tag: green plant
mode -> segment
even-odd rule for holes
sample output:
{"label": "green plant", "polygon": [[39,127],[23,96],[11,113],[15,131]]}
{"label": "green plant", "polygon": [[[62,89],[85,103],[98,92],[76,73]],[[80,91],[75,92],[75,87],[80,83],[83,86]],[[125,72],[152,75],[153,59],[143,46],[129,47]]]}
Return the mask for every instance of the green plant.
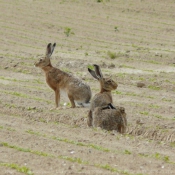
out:
{"label": "green plant", "polygon": [[61,69],[65,72],[68,72],[69,74],[70,70],[71,69],[66,68],[63,68]]}
{"label": "green plant", "polygon": [[154,99],[156,98],[152,96],[147,96],[147,98]]}
{"label": "green plant", "polygon": [[126,76],[126,73],[117,73],[116,77],[117,76],[123,78]]}
{"label": "green plant", "polygon": [[32,81],[35,83],[40,84],[44,84],[40,79],[36,79]]}
{"label": "green plant", "polygon": [[175,141],[173,142],[171,142],[170,145],[171,147],[175,147]]}
{"label": "green plant", "polygon": [[33,107],[29,107],[26,109],[30,111],[31,110],[35,110],[37,108]]}
{"label": "green plant", "polygon": [[[132,175],[131,173],[121,170],[119,170],[115,168],[114,168],[109,165],[108,164],[104,165],[93,163],[91,163],[87,161],[85,161],[80,158],[74,157],[70,157],[61,155],[57,156],[52,154],[47,153],[34,150],[32,150],[28,148],[23,148],[13,145],[7,144],[9,143],[2,142],[1,145],[3,145],[5,147],[14,149],[18,151],[24,152],[28,152],[36,155],[47,157],[56,158],[66,160],[72,162],[78,163],[79,164],[90,165],[104,169],[108,170],[112,172],[120,172],[120,174],[131,175]],[[28,171],[28,169],[26,168],[22,168],[26,171]],[[0,164],[1,166],[1,162]],[[32,172],[31,173],[32,175]]]}
{"label": "green plant", "polygon": [[32,97],[25,94],[24,94],[17,92],[12,91],[14,92],[2,91],[0,91],[1,92],[3,93],[12,95],[23,98],[33,99],[39,101],[44,101],[48,103],[49,104],[53,102],[47,100],[36,97]]}
{"label": "green plant", "polygon": [[164,156],[163,159],[165,162],[170,162],[169,156]]}
{"label": "green plant", "polygon": [[161,157],[161,155],[160,154],[156,152],[153,156],[154,157],[157,159],[160,159]]}
{"label": "green plant", "polygon": [[150,114],[146,111],[142,111],[144,112],[140,112],[140,114],[146,115]]}
{"label": "green plant", "polygon": [[117,58],[117,54],[115,52],[109,51],[108,50],[107,54],[109,57],[109,58],[113,59]]}
{"label": "green plant", "polygon": [[115,31],[115,32],[119,31],[117,26],[114,27]]}
{"label": "green plant", "polygon": [[158,109],[159,107],[160,109],[160,106],[152,104],[150,104],[149,107]]}
{"label": "green plant", "polygon": [[121,65],[122,68],[126,68],[135,69],[135,67],[126,65]]}
{"label": "green plant", "polygon": [[119,94],[119,95],[123,94],[123,93],[119,91],[115,91],[115,94]]}
{"label": "green plant", "polygon": [[138,95],[133,92],[126,92],[126,95],[131,96],[136,96]]}
{"label": "green plant", "polygon": [[153,70],[143,69],[145,70],[142,71],[153,72],[155,71]]}
{"label": "green plant", "polygon": [[69,34],[74,34],[74,32],[72,32],[72,29],[68,27],[65,27],[64,29],[64,33],[67,37],[71,35]]}
{"label": "green plant", "polygon": [[12,131],[17,131],[15,129],[8,127],[7,130]]}
{"label": "green plant", "polygon": [[156,86],[149,85],[148,88],[152,89],[153,90],[160,90],[160,87]]}
{"label": "green plant", "polygon": [[94,69],[93,65],[88,65],[87,68],[94,70]]}
{"label": "green plant", "polygon": [[160,115],[155,114],[154,117],[161,119],[162,119],[164,118]]}
{"label": "green plant", "polygon": [[130,155],[132,153],[128,150],[125,150],[124,153]]}
{"label": "green plant", "polygon": [[137,155],[144,157],[149,157],[149,155],[145,153],[140,153]]}
{"label": "green plant", "polygon": [[169,102],[173,100],[170,99],[162,98],[162,101],[166,101]]}
{"label": "green plant", "polygon": [[25,166],[20,166],[14,163],[5,163],[1,162],[0,165],[1,166],[9,167],[10,168],[15,169],[19,172],[29,175],[33,175],[32,171],[27,167]]}
{"label": "green plant", "polygon": [[146,79],[142,77],[139,77],[139,81],[140,80],[142,81]]}
{"label": "green plant", "polygon": [[50,137],[44,134],[38,133],[40,132],[35,132],[32,130],[27,130],[26,132],[30,134],[41,136],[53,139],[53,140],[57,140],[63,142],[72,144],[82,146],[88,147],[98,150],[106,152],[113,152],[107,148],[102,147],[98,145],[92,144],[91,143],[87,144],[82,142],[79,142],[71,140],[64,138],[54,137],[56,136]]}

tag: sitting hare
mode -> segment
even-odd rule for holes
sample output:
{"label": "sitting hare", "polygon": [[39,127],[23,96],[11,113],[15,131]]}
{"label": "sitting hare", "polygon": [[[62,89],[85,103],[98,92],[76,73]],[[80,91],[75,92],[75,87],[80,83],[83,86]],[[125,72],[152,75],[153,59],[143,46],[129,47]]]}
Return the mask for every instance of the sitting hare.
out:
{"label": "sitting hare", "polygon": [[100,92],[95,95],[91,101],[90,108],[88,116],[87,123],[89,127],[92,126],[92,114],[93,110],[97,107],[106,106],[108,104],[113,102],[112,97],[111,91],[116,89],[118,86],[118,84],[111,79],[109,78],[103,78],[103,76],[99,66],[97,65],[93,65],[95,70],[95,71],[92,70],[88,68],[88,70],[92,76],[100,82]]}
{"label": "sitting hare", "polygon": [[123,107],[119,107],[115,108],[110,102],[107,106],[97,107],[96,107],[92,113],[92,126],[95,127],[101,127],[102,129],[109,130],[116,130],[121,133],[127,132],[126,131],[127,122],[125,110]]}
{"label": "sitting hare", "polygon": [[56,108],[58,108],[60,104],[60,92],[62,91],[66,92],[67,95],[71,103],[71,107],[74,108],[75,108],[75,102],[83,106],[88,106],[88,104],[91,98],[91,91],[90,87],[81,80],[77,78],[72,75],[62,71],[59,69],[52,66],[50,59],[56,45],[56,43],[53,44],[53,46],[50,42],[47,46],[46,50],[46,54],[44,58],[39,59],[39,61],[34,64],[36,67],[40,67],[45,73],[46,79],[47,84],[55,91],[55,98]]}

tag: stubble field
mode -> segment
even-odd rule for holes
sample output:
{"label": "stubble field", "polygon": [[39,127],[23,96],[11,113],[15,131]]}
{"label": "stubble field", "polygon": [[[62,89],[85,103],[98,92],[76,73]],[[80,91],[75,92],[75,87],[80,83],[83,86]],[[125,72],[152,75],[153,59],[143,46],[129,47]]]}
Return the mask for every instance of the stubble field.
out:
{"label": "stubble field", "polygon": [[[93,0],[48,0],[0,0],[0,12],[1,16],[0,23],[1,42],[0,61],[0,149],[0,174],[4,175],[13,174],[53,175],[58,174],[109,174],[132,175],[172,175],[175,170],[175,52],[175,2],[171,0],[153,0],[148,2],[144,0],[104,0],[100,2]],[[105,77],[111,76],[119,85],[116,91],[112,92],[115,105],[125,107],[128,121],[127,133],[123,135],[116,132],[109,132],[96,128],[88,128],[86,123],[88,108],[69,108],[69,101],[61,95],[61,104],[64,109],[49,111],[54,105],[54,92],[46,85],[44,74],[40,69],[33,66],[35,61],[44,56],[46,47],[49,42],[57,44],[51,60],[53,65],[82,79],[91,86],[93,95],[99,91],[99,83],[91,77],[86,68],[94,64],[99,64]],[[144,88],[136,87],[139,82],[145,83]],[[67,102],[67,106],[63,105]]]}

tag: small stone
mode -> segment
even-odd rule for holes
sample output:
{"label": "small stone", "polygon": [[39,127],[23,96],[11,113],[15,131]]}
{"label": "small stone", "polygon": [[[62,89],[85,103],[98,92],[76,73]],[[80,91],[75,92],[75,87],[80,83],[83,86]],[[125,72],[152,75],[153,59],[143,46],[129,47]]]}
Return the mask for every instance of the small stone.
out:
{"label": "small stone", "polygon": [[70,171],[72,169],[70,165],[68,168]]}
{"label": "small stone", "polygon": [[115,68],[115,64],[111,63],[108,67],[109,68]]}
{"label": "small stone", "polygon": [[108,65],[104,62],[102,62],[101,65],[101,67],[106,68],[107,66]]}
{"label": "small stone", "polygon": [[137,85],[137,87],[141,88],[146,86],[145,83],[141,82],[138,82]]}
{"label": "small stone", "polygon": [[69,150],[70,153],[73,154],[76,152],[73,150]]}
{"label": "small stone", "polygon": [[136,119],[136,124],[141,125],[143,125],[145,123],[143,122],[139,119],[137,121]]}

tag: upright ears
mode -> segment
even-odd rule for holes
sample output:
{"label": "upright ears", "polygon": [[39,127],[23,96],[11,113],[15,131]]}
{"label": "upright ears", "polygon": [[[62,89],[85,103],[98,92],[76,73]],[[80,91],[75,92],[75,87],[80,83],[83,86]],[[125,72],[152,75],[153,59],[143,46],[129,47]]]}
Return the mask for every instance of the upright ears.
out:
{"label": "upright ears", "polygon": [[53,52],[56,45],[56,43],[53,44],[53,45],[50,43],[49,43],[46,48],[46,57],[49,58],[50,58]]}
{"label": "upright ears", "polygon": [[93,65],[95,70],[94,72],[92,69],[88,68],[88,70],[93,77],[98,80],[103,78],[103,77],[100,67],[97,65],[95,64]]}

